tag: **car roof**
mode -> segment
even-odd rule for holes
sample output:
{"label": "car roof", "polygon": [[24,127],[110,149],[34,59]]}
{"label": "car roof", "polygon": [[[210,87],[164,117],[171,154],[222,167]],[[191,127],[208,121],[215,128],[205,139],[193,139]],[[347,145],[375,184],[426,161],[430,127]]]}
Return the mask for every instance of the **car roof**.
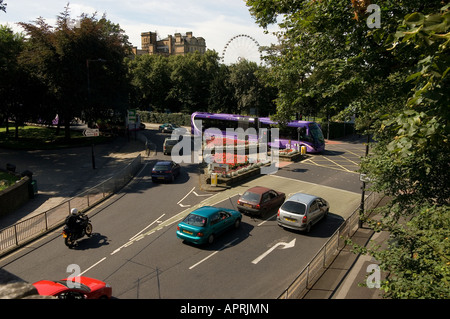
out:
{"label": "car roof", "polygon": [[155,163],[155,166],[160,165],[169,165],[173,162],[169,161],[157,161],[159,162]]}
{"label": "car roof", "polygon": [[209,217],[215,213],[224,209],[211,206],[203,206],[191,212],[191,214],[195,214],[200,216],[208,218]]}
{"label": "car roof", "polygon": [[271,190],[271,189],[264,187],[260,186],[257,186],[250,188],[246,191],[249,192],[255,193],[259,194],[262,194],[266,192]]}
{"label": "car roof", "polygon": [[303,203],[308,204],[312,202],[314,200],[319,198],[318,196],[302,193],[296,193],[288,198],[286,201],[294,201]]}

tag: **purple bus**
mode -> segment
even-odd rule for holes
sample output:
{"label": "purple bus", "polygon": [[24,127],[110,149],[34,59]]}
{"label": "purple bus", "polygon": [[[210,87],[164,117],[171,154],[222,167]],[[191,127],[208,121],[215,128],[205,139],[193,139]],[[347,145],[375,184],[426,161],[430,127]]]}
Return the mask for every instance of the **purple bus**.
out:
{"label": "purple bus", "polygon": [[[291,121],[285,127],[280,127],[277,122],[272,121],[267,117],[256,117],[231,114],[223,114],[200,112],[194,112],[191,116],[191,134],[198,136],[203,136],[203,132],[209,128],[217,128],[228,138],[236,138],[236,135],[231,137],[226,135],[226,129],[232,129],[241,128],[245,131],[249,128],[254,128],[256,133],[260,129],[267,129],[268,132],[272,128],[279,128],[279,138],[273,141],[269,138],[269,147],[278,147],[279,149],[294,148],[305,146],[308,153],[317,153],[325,150],[325,142],[323,134],[320,127],[316,122],[308,121]],[[201,130],[196,125],[196,121],[201,120]],[[257,139],[257,136],[249,136],[249,140]]]}

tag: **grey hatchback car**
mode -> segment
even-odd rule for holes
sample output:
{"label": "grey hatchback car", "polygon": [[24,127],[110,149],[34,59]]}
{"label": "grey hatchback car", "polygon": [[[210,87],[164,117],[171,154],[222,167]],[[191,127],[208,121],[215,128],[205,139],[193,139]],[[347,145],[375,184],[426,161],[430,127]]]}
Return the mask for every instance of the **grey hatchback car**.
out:
{"label": "grey hatchback car", "polygon": [[178,142],[178,140],[169,138],[167,138],[164,140],[163,147],[163,151],[164,155],[169,154],[171,154],[173,148]]}
{"label": "grey hatchback car", "polygon": [[288,198],[282,205],[278,211],[277,220],[278,225],[282,227],[299,230],[303,230],[309,232],[312,226],[328,214],[329,208],[329,203],[325,200],[317,196],[301,193],[296,193]]}

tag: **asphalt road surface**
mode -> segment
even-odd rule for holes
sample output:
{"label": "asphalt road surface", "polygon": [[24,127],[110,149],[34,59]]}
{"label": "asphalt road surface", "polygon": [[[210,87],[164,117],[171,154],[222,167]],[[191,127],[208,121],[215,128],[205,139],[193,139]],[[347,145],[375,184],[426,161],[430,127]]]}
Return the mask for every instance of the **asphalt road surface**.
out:
{"label": "asphalt road surface", "polygon": [[[163,155],[160,148],[164,138],[163,134],[146,130],[150,137],[159,147],[158,155],[147,161],[136,179],[120,192],[90,212],[94,233],[92,237],[81,239],[76,249],[67,249],[60,234],[60,229],[0,260],[1,267],[29,282],[34,282],[43,279],[61,279],[72,275],[73,264],[78,265],[82,275],[102,280],[113,286],[113,296],[117,298],[186,298],[191,299],[226,298],[277,298],[292,281],[345,219],[359,206],[360,190],[359,174],[355,172],[359,159],[357,154],[363,155],[364,145],[333,145],[322,155],[310,155],[305,161],[282,166],[275,175],[265,175],[220,193],[206,193],[199,190],[197,164],[182,164],[182,175],[173,183],[152,183],[150,176],[151,168],[157,159],[170,159],[170,156]],[[305,192],[321,196],[330,202],[330,215],[314,226],[309,234],[286,230],[278,226],[275,219],[276,210],[261,217],[243,216],[241,228],[225,233],[209,246],[197,246],[183,242],[176,237],[176,224],[193,209],[206,205],[234,208],[239,194],[256,185],[265,186],[287,193]]]}

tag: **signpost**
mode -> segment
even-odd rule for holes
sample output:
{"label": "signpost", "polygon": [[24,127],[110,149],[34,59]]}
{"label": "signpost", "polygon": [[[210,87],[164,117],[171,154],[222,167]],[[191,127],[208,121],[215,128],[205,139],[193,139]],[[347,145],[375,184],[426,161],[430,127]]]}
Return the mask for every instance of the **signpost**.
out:
{"label": "signpost", "polygon": [[99,129],[86,129],[83,131],[83,135],[86,137],[94,137],[99,136]]}
{"label": "signpost", "polygon": [[136,114],[136,109],[132,109],[128,110],[128,117],[129,123],[135,123],[137,119]]}
{"label": "signpost", "polygon": [[[88,129],[90,128],[83,130],[83,136],[88,137],[94,137],[99,136],[99,129]],[[94,144],[92,144],[91,152],[92,162],[92,166],[94,170],[95,168],[95,159],[94,148]]]}

